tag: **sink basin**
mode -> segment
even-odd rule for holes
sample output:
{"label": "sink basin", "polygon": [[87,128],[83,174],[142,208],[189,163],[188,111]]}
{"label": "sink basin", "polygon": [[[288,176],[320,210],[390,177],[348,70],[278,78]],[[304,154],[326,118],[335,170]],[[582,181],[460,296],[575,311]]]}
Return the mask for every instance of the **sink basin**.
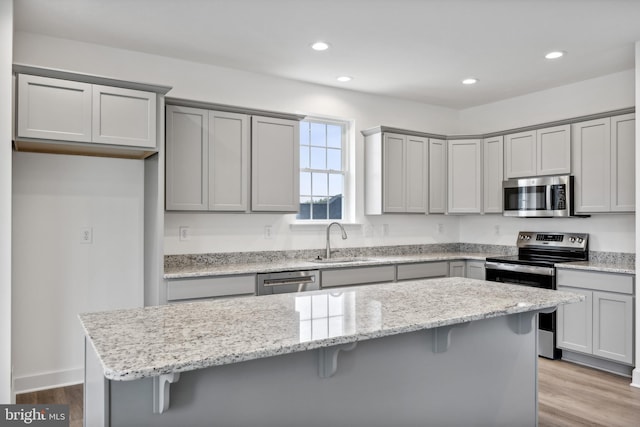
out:
{"label": "sink basin", "polygon": [[368,259],[367,258],[357,257],[335,257],[331,258],[320,258],[312,259],[311,262],[324,264],[339,263],[343,263],[358,262],[367,261]]}

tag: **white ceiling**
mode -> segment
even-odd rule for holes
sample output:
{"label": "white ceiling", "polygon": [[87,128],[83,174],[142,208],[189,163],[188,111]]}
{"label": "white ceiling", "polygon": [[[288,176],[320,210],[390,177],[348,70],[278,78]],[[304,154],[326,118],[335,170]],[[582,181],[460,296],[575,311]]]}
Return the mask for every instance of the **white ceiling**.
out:
{"label": "white ceiling", "polygon": [[[636,0],[15,0],[15,29],[189,60],[359,91],[408,99],[461,109],[633,68],[634,64],[634,42],[640,40],[640,1]],[[554,62],[544,59],[545,52],[558,49],[569,52],[563,59]],[[310,44],[321,39],[330,43],[332,48],[324,52],[311,51]],[[460,81],[470,75],[481,81],[473,86],[463,86]],[[335,80],[340,75],[354,76],[350,83],[340,83]]]}

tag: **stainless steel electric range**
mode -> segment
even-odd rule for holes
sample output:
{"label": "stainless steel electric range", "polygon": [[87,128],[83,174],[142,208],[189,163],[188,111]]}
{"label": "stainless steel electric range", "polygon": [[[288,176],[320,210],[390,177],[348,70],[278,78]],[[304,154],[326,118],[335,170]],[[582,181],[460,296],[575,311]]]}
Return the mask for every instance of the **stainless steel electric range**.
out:
{"label": "stainless steel electric range", "polygon": [[[499,257],[487,257],[485,265],[486,269],[486,280],[500,282],[551,289],[556,289],[556,282],[555,263],[588,260],[588,234],[583,233],[541,232],[519,232],[517,239],[518,255]],[[539,314],[538,345],[539,355],[548,358],[553,359],[561,357],[561,351],[556,346],[556,312],[548,314]]]}

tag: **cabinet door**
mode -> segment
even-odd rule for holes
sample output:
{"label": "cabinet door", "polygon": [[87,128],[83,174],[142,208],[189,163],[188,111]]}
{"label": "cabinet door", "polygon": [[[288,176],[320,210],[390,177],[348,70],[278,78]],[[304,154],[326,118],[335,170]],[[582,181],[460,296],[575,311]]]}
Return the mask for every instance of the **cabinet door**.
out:
{"label": "cabinet door", "polygon": [[449,277],[465,277],[465,262],[463,261],[453,261],[449,263]]}
{"label": "cabinet door", "polygon": [[593,354],[605,358],[628,364],[633,364],[633,297],[629,295],[622,295],[613,293],[593,291]]}
{"label": "cabinet door", "polygon": [[631,212],[635,211],[635,114],[629,114],[627,115],[615,116],[611,118],[611,211],[617,211]]}
{"label": "cabinet door", "polygon": [[573,172],[575,177],[574,200],[576,213],[605,212],[610,210],[611,175],[610,168],[611,162],[610,151],[610,118],[604,118],[573,124],[572,128]]}
{"label": "cabinet door", "polygon": [[299,208],[300,197],[299,180],[300,171],[299,166],[299,121],[255,116],[252,119],[251,139],[252,179],[252,200],[251,207],[253,211],[297,212]]}
{"label": "cabinet door", "polygon": [[417,213],[427,213],[428,174],[428,141],[426,138],[411,136],[407,136],[406,142],[405,173],[406,212]]}
{"label": "cabinet door", "polygon": [[483,211],[486,213],[503,213],[503,201],[502,188],[504,164],[503,143],[503,136],[493,137],[483,140]]}
{"label": "cabinet door", "polygon": [[537,140],[536,144],[537,150],[537,157],[536,175],[548,175],[569,174],[571,171],[571,138],[570,140],[571,129],[570,125],[565,125],[537,130],[536,134]]}
{"label": "cabinet door", "polygon": [[557,310],[557,347],[584,353],[591,354],[593,349],[593,343],[592,339],[593,335],[593,311],[592,307],[593,295],[593,291],[576,288],[557,286],[557,290],[571,292],[581,294],[586,297],[585,301],[569,304],[559,306]]}
{"label": "cabinet door", "polygon": [[93,124],[92,141],[99,143],[154,148],[156,147],[156,93],[98,85],[93,85]]}
{"label": "cabinet door", "polygon": [[481,261],[466,261],[466,277],[469,278],[477,279],[481,280],[485,280],[485,263]]}
{"label": "cabinet door", "polygon": [[536,157],[537,153],[536,144],[536,131],[527,131],[505,136],[505,146],[506,178],[511,178],[535,176],[537,173],[537,164]]}
{"label": "cabinet door", "polygon": [[406,136],[392,133],[385,133],[383,139],[383,212],[390,213],[400,213],[406,211],[405,185],[405,150]]}
{"label": "cabinet door", "polygon": [[448,213],[481,213],[482,190],[481,155],[481,140],[460,140],[458,141],[448,141],[448,178],[447,182],[448,194]]}
{"label": "cabinet door", "polygon": [[214,211],[246,211],[248,206],[249,172],[249,119],[247,115],[223,112],[210,111],[208,119],[209,127],[208,137],[209,147],[208,165],[209,169],[208,184],[208,209]]}
{"label": "cabinet door", "polygon": [[174,106],[166,106],[166,210],[208,210],[208,110]]}
{"label": "cabinet door", "polygon": [[91,142],[91,106],[92,92],[90,84],[22,74],[18,78],[18,104],[17,133],[18,137],[85,142]]}
{"label": "cabinet door", "polygon": [[429,163],[428,170],[429,176],[428,180],[429,184],[429,213],[445,213],[446,209],[446,196],[447,192],[446,187],[446,157],[447,149],[445,140],[433,139],[429,139]]}

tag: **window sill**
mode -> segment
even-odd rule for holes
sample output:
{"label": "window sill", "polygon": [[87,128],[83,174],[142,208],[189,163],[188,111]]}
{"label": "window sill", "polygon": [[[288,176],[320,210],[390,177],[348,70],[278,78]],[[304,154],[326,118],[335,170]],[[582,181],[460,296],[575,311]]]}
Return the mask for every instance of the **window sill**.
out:
{"label": "window sill", "polygon": [[357,223],[353,223],[340,221],[329,220],[325,221],[311,221],[307,222],[299,221],[289,225],[291,231],[299,230],[310,231],[320,230],[322,231],[326,230],[327,226],[333,222],[337,222],[343,226],[347,231],[352,230],[361,230],[363,224]]}

